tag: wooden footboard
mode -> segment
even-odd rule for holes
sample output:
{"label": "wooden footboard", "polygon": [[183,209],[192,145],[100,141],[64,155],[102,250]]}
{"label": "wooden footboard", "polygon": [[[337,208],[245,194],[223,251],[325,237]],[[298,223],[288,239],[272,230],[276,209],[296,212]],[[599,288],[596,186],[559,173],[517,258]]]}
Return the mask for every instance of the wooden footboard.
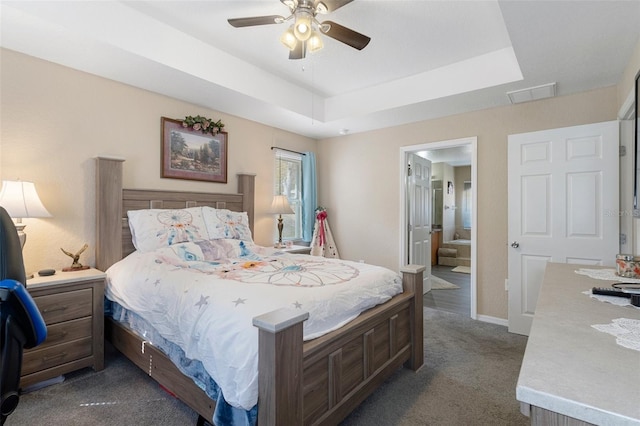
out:
{"label": "wooden footboard", "polygon": [[298,311],[285,309],[254,318],[254,325],[260,329],[259,378],[260,385],[258,417],[260,425],[285,425],[294,424],[317,425],[334,425],[341,421],[398,368],[404,364],[415,371],[423,365],[423,331],[422,276],[425,267],[411,265],[403,269],[403,280],[404,292],[386,303],[366,311],[353,321],[338,330],[300,345],[302,337],[302,322],[307,318]]}

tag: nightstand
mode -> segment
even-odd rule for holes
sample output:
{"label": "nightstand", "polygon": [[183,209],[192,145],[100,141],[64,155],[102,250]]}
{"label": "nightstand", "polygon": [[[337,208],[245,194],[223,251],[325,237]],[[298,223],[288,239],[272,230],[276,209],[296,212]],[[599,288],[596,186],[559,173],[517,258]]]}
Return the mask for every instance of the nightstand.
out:
{"label": "nightstand", "polygon": [[47,325],[47,339],[34,349],[24,350],[20,386],[23,387],[89,366],[98,371],[104,369],[104,297],[105,273],[95,269],[87,269],[79,271],[67,272],[58,271],[52,276],[37,276],[28,280],[26,288],[34,300]]}
{"label": "nightstand", "polygon": [[288,248],[284,247],[278,250],[280,250],[288,253],[297,254],[310,254],[311,249],[312,248],[308,246],[294,245]]}

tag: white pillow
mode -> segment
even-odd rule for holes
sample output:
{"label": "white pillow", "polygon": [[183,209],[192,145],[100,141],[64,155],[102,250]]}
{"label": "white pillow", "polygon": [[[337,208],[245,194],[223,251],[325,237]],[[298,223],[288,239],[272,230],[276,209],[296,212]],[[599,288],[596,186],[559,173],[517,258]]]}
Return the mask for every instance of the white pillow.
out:
{"label": "white pillow", "polygon": [[253,242],[247,213],[245,212],[235,212],[225,209],[215,209],[204,205],[203,210],[204,220],[207,230],[210,239],[236,239]]}
{"label": "white pillow", "polygon": [[132,234],[132,241],[136,249],[142,252],[146,252],[184,242],[199,241],[208,239],[207,227],[204,221],[202,207],[195,207],[183,209],[157,209],[135,210],[128,211],[129,226]]}

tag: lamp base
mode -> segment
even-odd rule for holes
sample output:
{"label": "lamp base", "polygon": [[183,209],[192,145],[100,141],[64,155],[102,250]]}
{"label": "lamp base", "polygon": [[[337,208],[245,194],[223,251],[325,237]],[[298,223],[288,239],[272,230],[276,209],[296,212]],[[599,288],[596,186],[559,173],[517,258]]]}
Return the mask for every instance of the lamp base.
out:
{"label": "lamp base", "polygon": [[24,231],[25,226],[26,228],[26,224],[24,224],[20,222],[21,223],[16,223],[15,225],[19,239],[21,245],[21,249],[23,249],[26,242],[26,234]]}
{"label": "lamp base", "polygon": [[281,213],[278,218],[278,222],[277,226],[278,232],[278,241],[276,245],[276,248],[283,248],[284,246],[282,240],[283,226],[283,219]]}

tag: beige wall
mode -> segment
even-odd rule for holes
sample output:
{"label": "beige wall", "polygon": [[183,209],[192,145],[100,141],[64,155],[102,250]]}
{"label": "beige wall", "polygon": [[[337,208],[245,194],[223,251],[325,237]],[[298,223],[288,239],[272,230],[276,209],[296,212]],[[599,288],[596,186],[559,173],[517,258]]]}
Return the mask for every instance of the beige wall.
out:
{"label": "beige wall", "polygon": [[334,238],[342,256],[349,259],[361,259],[397,270],[399,266],[400,199],[401,183],[399,164],[400,147],[474,136],[478,139],[478,191],[478,301],[477,314],[507,319],[507,294],[503,283],[507,275],[507,136],[512,134],[612,120],[616,120],[617,106],[616,86],[574,95],[463,114],[364,133],[322,140],[318,143],[320,203],[328,209]]}
{"label": "beige wall", "polygon": [[[49,267],[60,268],[70,265],[71,259],[61,252],[60,248],[75,252],[86,242],[91,246],[80,259],[84,264],[94,265],[95,171],[94,156],[109,155],[125,158],[124,186],[128,188],[158,188],[230,193],[237,190],[236,174],[240,172],[256,173],[256,228],[254,238],[261,245],[272,244],[276,232],[274,216],[266,213],[272,199],[273,177],[272,145],[302,151],[315,151],[317,141],[233,116],[228,115],[57,65],[8,50],[1,50],[0,151],[0,178],[4,180],[18,178],[34,182],[44,204],[53,216],[49,219],[25,219],[27,240],[24,251],[27,272]],[[211,183],[160,178],[160,117],[180,118],[197,114],[222,120],[229,135],[228,162],[228,184]]]}

